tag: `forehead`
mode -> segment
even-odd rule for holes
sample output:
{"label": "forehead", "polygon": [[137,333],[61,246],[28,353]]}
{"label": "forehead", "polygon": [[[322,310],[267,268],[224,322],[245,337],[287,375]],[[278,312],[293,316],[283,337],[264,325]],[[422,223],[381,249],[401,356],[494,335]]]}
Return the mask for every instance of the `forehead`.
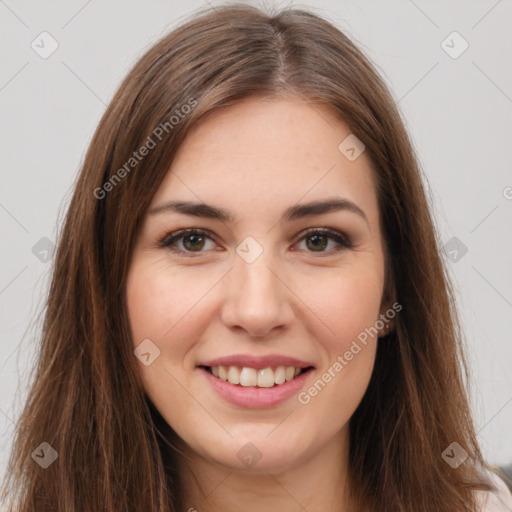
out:
{"label": "forehead", "polygon": [[358,204],[366,213],[372,226],[378,220],[378,208],[370,161],[364,153],[353,161],[349,161],[337,147],[351,133],[350,128],[325,107],[310,104],[296,97],[285,99],[272,99],[250,98],[211,114],[193,127],[178,150],[169,172],[152,201],[152,206],[171,199],[202,201],[224,207],[243,216],[250,210],[251,214],[279,213],[292,204],[337,196],[348,199]]}

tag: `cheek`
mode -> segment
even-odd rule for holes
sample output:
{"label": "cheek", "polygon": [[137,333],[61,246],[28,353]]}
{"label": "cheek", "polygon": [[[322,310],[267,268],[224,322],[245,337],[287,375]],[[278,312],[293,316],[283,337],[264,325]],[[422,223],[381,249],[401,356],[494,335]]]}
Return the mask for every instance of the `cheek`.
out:
{"label": "cheek", "polygon": [[339,353],[349,349],[351,342],[359,336],[364,339],[364,333],[378,320],[382,290],[382,281],[371,268],[364,271],[352,272],[340,272],[338,276],[330,274],[329,279],[323,280],[323,286],[317,288],[313,296],[309,293],[312,308],[327,327],[327,331],[330,335],[325,340],[329,347],[329,351]]}
{"label": "cheek", "polygon": [[381,283],[370,270],[365,274],[356,273],[349,275],[341,273],[338,278],[331,278],[321,294],[319,290],[311,299],[312,309],[321,318],[323,336],[316,335],[316,339],[321,343],[324,354],[322,365],[315,379],[303,391],[299,397],[300,403],[305,405],[314,421],[323,424],[332,436],[340,427],[348,422],[366,392],[374,365],[377,345],[377,334],[371,329],[378,318],[381,298]]}
{"label": "cheek", "polygon": [[134,345],[138,345],[142,340],[147,338],[151,339],[169,359],[178,358],[183,358],[201,326],[197,319],[207,317],[203,312],[198,318],[198,314],[202,309],[202,301],[215,284],[211,276],[209,278],[203,274],[188,272],[182,268],[173,269],[165,266],[165,262],[139,263],[135,262],[129,272],[127,283],[127,304]]}
{"label": "cheek", "polygon": [[179,313],[180,302],[175,299],[176,295],[168,292],[170,287],[166,286],[168,280],[163,273],[153,272],[135,264],[130,271],[127,282],[127,301],[128,313],[132,330],[134,343],[137,344],[141,339],[148,338],[156,341],[160,339],[165,331],[172,327],[173,319],[168,313],[172,312]]}
{"label": "cheek", "polygon": [[[158,348],[161,354],[149,365],[138,364],[145,391],[169,424],[174,423],[176,419],[171,414],[173,410],[183,411],[187,406],[189,398],[178,383],[185,381],[189,363],[188,353],[193,345],[198,326],[197,322],[191,321],[198,309],[198,301],[206,292],[201,289],[201,283],[194,283],[190,276],[183,278],[173,269],[163,267],[163,262],[149,262],[142,259],[133,263],[128,275],[126,289],[128,315],[132,334],[133,347],[137,347],[143,340],[150,339]],[[169,409],[169,396],[173,396],[173,408]]]}

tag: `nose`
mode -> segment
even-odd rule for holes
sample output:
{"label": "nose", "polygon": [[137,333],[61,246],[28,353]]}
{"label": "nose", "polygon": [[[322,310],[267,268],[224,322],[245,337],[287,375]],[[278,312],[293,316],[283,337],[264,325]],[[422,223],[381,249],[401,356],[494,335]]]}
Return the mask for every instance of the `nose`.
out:
{"label": "nose", "polygon": [[221,308],[221,319],[224,324],[231,329],[243,330],[252,337],[260,338],[269,336],[273,330],[283,329],[290,325],[294,318],[293,299],[294,295],[286,282],[286,277],[278,265],[264,252],[250,264],[236,254],[234,267],[226,277],[225,298]]}

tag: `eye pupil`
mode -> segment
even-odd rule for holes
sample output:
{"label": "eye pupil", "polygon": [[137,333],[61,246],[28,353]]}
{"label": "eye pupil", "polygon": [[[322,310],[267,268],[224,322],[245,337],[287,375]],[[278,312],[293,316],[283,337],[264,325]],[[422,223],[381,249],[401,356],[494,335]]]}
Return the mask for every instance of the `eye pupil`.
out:
{"label": "eye pupil", "polygon": [[[197,248],[201,249],[203,247],[204,243],[204,237],[200,235],[192,234],[183,238],[183,243],[187,250],[191,250],[192,249]],[[188,244],[187,241],[189,241],[192,240],[192,245]],[[199,246],[197,243],[199,240]]]}
{"label": "eye pupil", "polygon": [[324,250],[327,244],[327,238],[325,235],[321,235],[315,234],[317,235],[313,235],[308,238],[309,241],[314,240],[315,240],[313,243],[312,248],[317,249],[319,248]]}

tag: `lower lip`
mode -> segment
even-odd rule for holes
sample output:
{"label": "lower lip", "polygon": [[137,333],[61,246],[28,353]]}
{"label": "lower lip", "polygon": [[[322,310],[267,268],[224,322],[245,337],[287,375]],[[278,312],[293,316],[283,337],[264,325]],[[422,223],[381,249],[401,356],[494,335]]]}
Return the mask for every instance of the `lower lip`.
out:
{"label": "lower lip", "polygon": [[312,372],[310,369],[291,380],[279,385],[275,385],[271,388],[247,387],[232,384],[216,377],[204,368],[199,368],[216,392],[224,399],[228,402],[237,406],[247,408],[267,408],[272,407],[284,402],[298,393],[303,386],[306,380]]}

